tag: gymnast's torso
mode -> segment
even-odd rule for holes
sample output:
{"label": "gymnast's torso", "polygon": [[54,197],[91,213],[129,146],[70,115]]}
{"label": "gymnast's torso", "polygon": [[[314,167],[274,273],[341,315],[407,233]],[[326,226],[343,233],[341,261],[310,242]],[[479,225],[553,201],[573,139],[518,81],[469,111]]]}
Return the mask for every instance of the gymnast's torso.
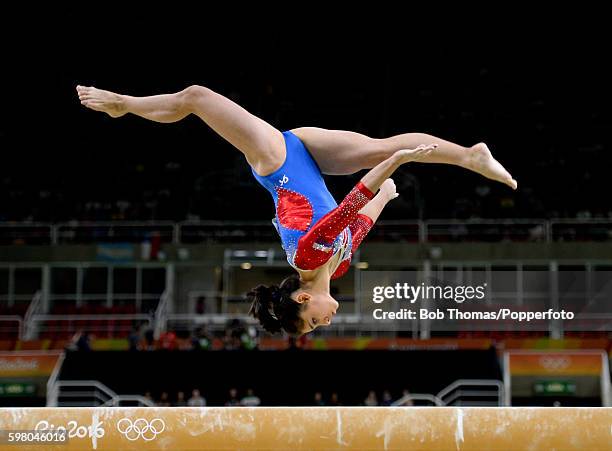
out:
{"label": "gymnast's torso", "polygon": [[[353,239],[353,225],[358,218],[357,211],[371,199],[371,194],[364,186],[365,194],[361,191],[354,189],[341,205],[342,211],[327,188],[318,165],[300,139],[291,132],[283,132],[286,150],[285,160],[281,167],[267,176],[261,176],[252,170],[256,180],[269,191],[274,199],[276,213],[273,223],[279,234],[290,265],[299,270],[313,270],[330,260],[335,267],[331,268],[333,273],[342,268],[344,273],[352,255]],[[350,205],[345,202],[352,195]],[[342,274],[334,274],[338,277]]]}

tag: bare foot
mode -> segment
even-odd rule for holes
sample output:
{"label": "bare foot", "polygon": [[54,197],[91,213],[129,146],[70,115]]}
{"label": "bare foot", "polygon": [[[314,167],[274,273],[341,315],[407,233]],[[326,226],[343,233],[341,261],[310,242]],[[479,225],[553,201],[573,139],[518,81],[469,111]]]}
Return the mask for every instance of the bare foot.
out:
{"label": "bare foot", "polygon": [[120,117],[127,113],[123,100],[121,96],[112,92],[99,89],[92,87],[87,87],[78,85],[76,88],[81,104],[93,110],[104,112],[114,118]]}
{"label": "bare foot", "polygon": [[468,149],[469,157],[466,166],[470,169],[490,179],[498,181],[507,185],[516,190],[517,188],[517,182],[510,174],[492,155],[486,144],[482,143],[479,143]]}

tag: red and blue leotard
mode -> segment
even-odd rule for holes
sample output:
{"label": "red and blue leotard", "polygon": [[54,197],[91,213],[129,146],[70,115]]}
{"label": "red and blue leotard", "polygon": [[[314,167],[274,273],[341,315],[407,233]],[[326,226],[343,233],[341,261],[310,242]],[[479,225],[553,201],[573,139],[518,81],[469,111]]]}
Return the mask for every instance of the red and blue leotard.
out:
{"label": "red and blue leotard", "polygon": [[313,270],[323,265],[331,258],[339,253],[338,264],[334,269],[332,278],[337,278],[343,275],[348,269],[352,255],[373,225],[373,221],[368,216],[357,213],[373,198],[373,193],[359,182],[338,206],[336,202],[326,186],[319,167],[299,138],[288,131],[283,133],[286,146],[286,157],[282,166],[270,175],[261,176],[252,171],[255,177],[272,195],[276,209],[276,216],[273,222],[281,238],[282,246],[286,253],[289,264],[298,270]]}

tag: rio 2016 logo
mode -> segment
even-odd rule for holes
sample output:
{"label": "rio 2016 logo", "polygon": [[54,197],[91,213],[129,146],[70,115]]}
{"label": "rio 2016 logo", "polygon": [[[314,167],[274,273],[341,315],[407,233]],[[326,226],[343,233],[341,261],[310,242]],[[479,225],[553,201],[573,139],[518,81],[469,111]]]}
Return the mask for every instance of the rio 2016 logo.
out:
{"label": "rio 2016 logo", "polygon": [[145,441],[151,441],[164,431],[166,426],[163,420],[159,418],[156,418],[150,421],[143,418],[139,418],[134,421],[128,418],[123,418],[117,422],[117,430],[126,437],[129,441],[135,441],[142,438]]}
{"label": "rio 2016 logo", "polygon": [[102,426],[102,422],[95,420],[90,426],[79,425],[77,421],[71,420],[65,426],[61,425],[57,426],[45,420],[40,420],[35,427],[35,431],[45,431],[50,430],[66,432],[68,438],[91,438],[95,448],[96,441],[105,435],[105,431]]}

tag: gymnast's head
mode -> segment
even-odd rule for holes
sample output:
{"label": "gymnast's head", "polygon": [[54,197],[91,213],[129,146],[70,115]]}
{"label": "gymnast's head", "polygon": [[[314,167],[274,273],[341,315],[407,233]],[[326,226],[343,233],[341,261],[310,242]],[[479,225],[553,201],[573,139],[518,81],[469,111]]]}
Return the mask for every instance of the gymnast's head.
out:
{"label": "gymnast's head", "polygon": [[268,286],[260,285],[256,287],[246,295],[251,304],[249,314],[258,319],[263,328],[270,333],[275,334],[284,331],[290,335],[295,336],[310,332],[320,326],[327,326],[331,324],[332,318],[335,314],[339,304],[330,294],[304,289],[298,276],[294,275],[283,280],[280,285],[274,285]]}

